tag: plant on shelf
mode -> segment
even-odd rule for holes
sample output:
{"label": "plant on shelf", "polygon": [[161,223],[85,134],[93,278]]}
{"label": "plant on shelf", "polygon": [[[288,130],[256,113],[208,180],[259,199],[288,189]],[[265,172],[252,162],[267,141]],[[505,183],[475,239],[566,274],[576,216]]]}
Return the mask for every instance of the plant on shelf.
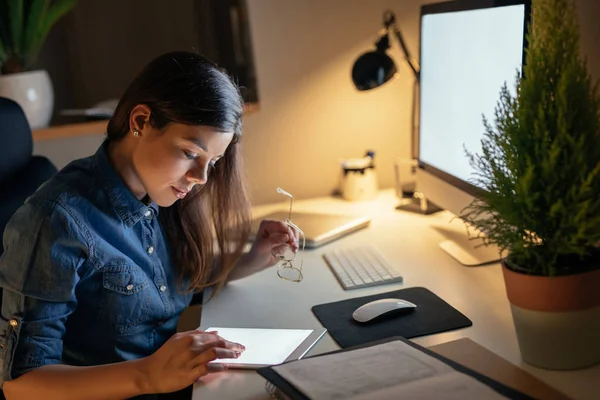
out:
{"label": "plant on shelf", "polygon": [[56,23],[61,18],[76,5],[77,0],[60,0],[56,1],[44,0],[0,0],[0,70],[2,74],[7,74],[23,72],[29,70],[33,65],[51,29]]}
{"label": "plant on shelf", "polygon": [[485,133],[480,154],[468,154],[475,169],[474,183],[484,189],[475,201],[464,210],[463,218],[484,233],[484,241],[494,244],[509,254],[502,263],[507,292],[523,359],[535,365],[552,369],[573,369],[600,363],[600,257],[600,98],[579,52],[579,32],[573,0],[532,0],[532,20],[527,33],[526,59],[522,75],[518,75],[514,95],[506,86],[502,87],[493,124],[484,119]]}
{"label": "plant on shelf", "polygon": [[77,0],[0,0],[0,96],[11,98],[21,105],[32,127],[38,127],[46,125],[51,117],[53,106],[53,88],[47,72],[43,70],[32,70],[39,54],[51,29],[56,23],[60,19],[76,5]]}

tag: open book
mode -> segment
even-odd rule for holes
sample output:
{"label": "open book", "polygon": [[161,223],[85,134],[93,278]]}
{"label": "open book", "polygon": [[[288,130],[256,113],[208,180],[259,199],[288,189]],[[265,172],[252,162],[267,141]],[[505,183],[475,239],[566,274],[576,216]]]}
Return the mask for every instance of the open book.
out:
{"label": "open book", "polygon": [[369,399],[378,400],[398,398],[425,399],[529,399],[529,397],[434,353],[402,338],[395,339],[361,347],[304,359],[258,370],[260,374],[268,380],[267,390],[277,398],[320,400],[364,400]]}

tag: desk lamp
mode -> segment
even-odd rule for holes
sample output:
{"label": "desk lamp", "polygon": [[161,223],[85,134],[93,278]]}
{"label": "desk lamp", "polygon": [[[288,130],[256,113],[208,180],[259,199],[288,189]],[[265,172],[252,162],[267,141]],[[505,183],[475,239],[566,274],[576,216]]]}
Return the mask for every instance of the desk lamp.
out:
{"label": "desk lamp", "polygon": [[[420,76],[420,68],[417,62],[412,59],[401,33],[396,24],[394,12],[388,10],[383,13],[384,31],[375,44],[376,50],[366,52],[359,56],[354,63],[352,70],[352,79],[355,86],[359,91],[366,91],[383,85],[398,73],[393,59],[385,52],[390,48],[390,32],[396,37],[404,54],[405,59],[409,66],[414,76],[411,116],[411,159],[416,161],[418,154],[417,128],[415,115],[417,94]],[[396,181],[396,191],[399,198],[411,198],[411,203],[398,205],[395,209],[425,214],[430,214],[441,210],[438,206],[428,201],[421,193],[415,192],[415,184],[408,184],[398,188],[400,182]]]}

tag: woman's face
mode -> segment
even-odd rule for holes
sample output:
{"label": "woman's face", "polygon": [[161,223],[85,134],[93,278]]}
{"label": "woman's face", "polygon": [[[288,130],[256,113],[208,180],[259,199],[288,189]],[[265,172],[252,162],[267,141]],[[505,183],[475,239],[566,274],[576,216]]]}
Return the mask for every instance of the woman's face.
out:
{"label": "woman's face", "polygon": [[140,182],[151,199],[160,206],[165,207],[170,206],[179,199],[183,199],[193,186],[205,184],[209,178],[210,171],[224,154],[233,137],[233,133],[225,133],[208,126],[188,125],[172,123],[160,130],[156,129],[147,124],[139,136],[134,138],[139,141],[133,152],[132,159],[133,165]]}

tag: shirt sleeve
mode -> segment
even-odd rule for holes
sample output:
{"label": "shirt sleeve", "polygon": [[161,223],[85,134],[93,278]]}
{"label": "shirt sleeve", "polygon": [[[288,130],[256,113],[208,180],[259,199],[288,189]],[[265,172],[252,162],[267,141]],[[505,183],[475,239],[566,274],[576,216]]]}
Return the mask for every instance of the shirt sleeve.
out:
{"label": "shirt sleeve", "polygon": [[0,287],[2,291],[2,297],[0,321],[0,385],[40,366],[60,363],[62,356],[62,339],[64,335],[67,317],[73,312],[76,306],[75,288],[79,280],[78,269],[86,261],[89,247],[85,236],[76,221],[64,207],[54,202],[44,201],[37,204],[27,203],[21,207],[9,222],[4,233],[4,245],[5,251],[0,258]]}

